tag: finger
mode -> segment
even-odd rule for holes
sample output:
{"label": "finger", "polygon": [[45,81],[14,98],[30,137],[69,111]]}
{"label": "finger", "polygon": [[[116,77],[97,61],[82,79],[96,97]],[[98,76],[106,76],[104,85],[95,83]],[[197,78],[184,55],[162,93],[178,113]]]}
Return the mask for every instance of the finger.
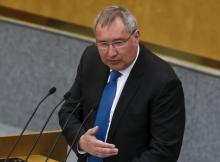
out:
{"label": "finger", "polygon": [[92,141],[92,145],[96,146],[94,147],[107,148],[115,148],[115,145],[110,143],[107,143],[97,139],[96,139]]}
{"label": "finger", "polygon": [[95,152],[96,156],[100,157],[104,158],[102,157],[107,157],[117,155],[118,153],[118,149],[116,148],[96,148]]}

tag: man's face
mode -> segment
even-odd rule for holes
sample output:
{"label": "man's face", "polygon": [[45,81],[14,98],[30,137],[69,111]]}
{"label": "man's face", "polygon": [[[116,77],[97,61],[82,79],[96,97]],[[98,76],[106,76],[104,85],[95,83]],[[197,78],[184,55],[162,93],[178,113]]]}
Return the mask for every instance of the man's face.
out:
{"label": "man's face", "polygon": [[117,70],[117,71],[122,70],[128,67],[134,60],[136,56],[139,39],[139,31],[136,31],[132,34],[128,33],[125,28],[124,24],[120,18],[116,18],[113,23],[108,26],[106,26],[102,27],[99,23],[96,28],[96,41],[100,56],[104,64],[106,64],[110,69]]}

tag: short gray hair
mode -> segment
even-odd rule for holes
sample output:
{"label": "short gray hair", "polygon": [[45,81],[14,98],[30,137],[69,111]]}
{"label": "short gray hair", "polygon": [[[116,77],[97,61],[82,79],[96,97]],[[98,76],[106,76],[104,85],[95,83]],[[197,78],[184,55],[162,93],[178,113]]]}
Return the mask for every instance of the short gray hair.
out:
{"label": "short gray hair", "polygon": [[131,13],[129,10],[118,6],[109,6],[111,7],[104,8],[97,16],[94,21],[93,28],[94,34],[96,34],[96,28],[99,23],[103,26],[106,26],[111,25],[112,21],[113,23],[115,19],[119,17],[123,22],[125,26],[127,32],[131,33],[135,30],[137,29],[137,24],[136,19]]}

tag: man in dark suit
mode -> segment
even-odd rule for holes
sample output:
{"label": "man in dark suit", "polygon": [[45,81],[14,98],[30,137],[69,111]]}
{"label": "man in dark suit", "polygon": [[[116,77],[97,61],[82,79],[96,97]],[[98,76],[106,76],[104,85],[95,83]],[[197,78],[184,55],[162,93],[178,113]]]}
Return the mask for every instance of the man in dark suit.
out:
{"label": "man in dark suit", "polygon": [[[110,7],[103,10],[97,17],[94,24],[94,30],[96,38],[96,45],[87,47],[82,56],[74,83],[70,90],[72,94],[70,99],[65,102],[59,113],[60,125],[63,126],[75,105],[74,101],[82,98],[81,104],[71,119],[70,123],[67,128],[63,129],[63,133],[70,145],[74,141],[76,141],[73,148],[78,157],[78,162],[91,162],[96,161],[111,162],[176,162],[178,158],[182,143],[185,119],[184,97],[181,83],[172,69],[170,65],[156,56],[139,43],[140,33],[137,27],[135,19],[129,11],[123,8],[117,7]],[[98,124],[98,119],[102,114],[100,106],[105,92],[105,88],[109,83],[111,79],[110,74],[116,71],[120,73],[116,81],[117,86],[113,101],[107,117],[107,130],[104,131],[104,139],[99,138],[97,134],[103,131],[103,126]],[[81,130],[82,121],[84,122]]]}

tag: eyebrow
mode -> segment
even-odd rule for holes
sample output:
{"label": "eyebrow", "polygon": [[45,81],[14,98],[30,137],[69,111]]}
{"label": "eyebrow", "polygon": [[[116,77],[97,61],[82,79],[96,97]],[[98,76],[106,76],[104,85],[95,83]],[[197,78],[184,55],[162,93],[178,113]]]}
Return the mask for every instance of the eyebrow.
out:
{"label": "eyebrow", "polygon": [[96,40],[96,42],[113,42],[127,40],[124,38],[117,38],[109,41],[107,40]]}

